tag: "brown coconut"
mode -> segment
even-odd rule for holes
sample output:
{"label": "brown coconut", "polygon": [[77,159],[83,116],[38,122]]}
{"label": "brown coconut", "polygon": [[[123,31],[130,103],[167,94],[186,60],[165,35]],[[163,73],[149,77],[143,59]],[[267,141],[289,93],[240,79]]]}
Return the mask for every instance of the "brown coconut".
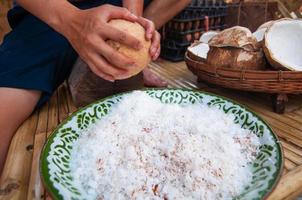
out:
{"label": "brown coconut", "polygon": [[285,20],[280,20],[276,21],[269,27],[264,36],[264,42],[263,49],[265,53],[266,57],[268,61],[275,69],[282,70],[302,71],[302,20],[298,19],[287,19]]}
{"label": "brown coconut", "polygon": [[255,51],[259,50],[259,48],[257,40],[253,35],[249,29],[244,27],[238,26],[234,26],[236,27],[229,28],[224,30],[213,36],[209,42],[209,45],[215,47],[231,47],[240,48],[244,49],[248,51]]}
{"label": "brown coconut", "polygon": [[217,67],[221,67],[226,68],[244,70],[242,69],[249,70],[264,70],[265,68],[265,62],[264,55],[262,50],[256,51],[247,51],[243,49],[231,47],[226,47],[222,48],[218,47],[211,47],[209,53],[208,51],[208,55],[207,62],[211,65]]}
{"label": "brown coconut", "polygon": [[207,60],[208,64],[217,67],[221,67],[234,69],[259,70],[265,70],[265,60],[263,52],[257,40],[248,28],[236,26],[225,30],[221,32],[216,35],[209,41],[210,49],[207,55]]}
{"label": "brown coconut", "polygon": [[140,40],[143,46],[144,47],[139,50],[137,50],[133,48],[112,40],[108,40],[107,43],[119,52],[126,56],[130,58],[135,62],[138,67],[134,67],[127,69],[130,71],[129,72],[128,76],[121,78],[123,79],[131,77],[139,73],[140,72],[150,63],[151,59],[149,51],[151,45],[151,41],[147,41],[145,37],[145,30],[140,24],[131,22],[129,21],[119,19],[115,19],[110,21],[109,24],[115,28],[125,32],[128,34],[133,36],[139,40]]}

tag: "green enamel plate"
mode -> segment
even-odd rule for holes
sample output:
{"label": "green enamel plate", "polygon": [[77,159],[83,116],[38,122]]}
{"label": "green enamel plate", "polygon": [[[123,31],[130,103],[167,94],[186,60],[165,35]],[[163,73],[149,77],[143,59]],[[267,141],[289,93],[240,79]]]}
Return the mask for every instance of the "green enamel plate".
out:
{"label": "green enamel plate", "polygon": [[[148,89],[143,91],[152,97],[158,99],[165,104],[194,104],[198,103],[216,107],[222,110],[226,113],[231,113],[235,115],[235,123],[240,124],[243,128],[248,129],[258,136],[261,144],[259,153],[252,166],[253,179],[245,188],[243,192],[235,199],[248,199],[250,200],[263,199],[272,191],[279,179],[282,169],[283,163],[283,159],[281,146],[276,136],[268,125],[258,116],[253,112],[241,105],[223,97],[212,94],[197,91],[177,89]],[[48,191],[53,198],[58,200],[63,199],[69,200],[74,199],[87,199],[74,184],[70,171],[70,165],[71,153],[74,143],[79,137],[83,131],[109,113],[112,108],[124,97],[125,93],[100,100],[76,112],[58,126],[47,141],[41,154],[40,163],[40,170],[42,179]]]}

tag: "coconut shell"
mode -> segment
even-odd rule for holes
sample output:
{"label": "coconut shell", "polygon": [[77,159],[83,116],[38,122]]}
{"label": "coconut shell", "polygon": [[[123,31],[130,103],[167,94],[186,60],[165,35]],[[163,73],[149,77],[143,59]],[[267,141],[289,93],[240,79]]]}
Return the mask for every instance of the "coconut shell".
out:
{"label": "coconut shell", "polygon": [[239,26],[235,26],[235,27],[230,28],[223,31],[212,37],[210,41],[209,40],[209,45],[215,47],[230,47],[241,48],[247,51],[258,51],[259,49],[259,45],[256,38],[253,35],[250,30],[244,27]]}
{"label": "coconut shell", "polygon": [[139,73],[140,72],[150,63],[151,59],[149,51],[151,45],[151,41],[147,41],[145,37],[145,29],[139,24],[124,20],[116,19],[117,20],[112,20],[108,23],[115,28],[125,32],[128,34],[133,36],[139,40],[140,40],[143,46],[144,47],[139,50],[138,50],[115,41],[110,40],[106,41],[108,44],[119,52],[126,56],[130,58],[135,62],[138,67],[134,67],[127,69],[130,71],[129,72],[128,76],[121,78],[123,79],[131,77]]}
{"label": "coconut shell", "polygon": [[283,65],[275,60],[272,56],[270,51],[264,44],[263,49],[263,50],[265,54],[266,58],[268,62],[272,67],[273,69],[278,70],[288,71],[292,70],[288,68]]}
{"label": "coconut shell", "polygon": [[265,68],[265,59],[262,50],[256,51],[247,51],[243,49],[231,47],[226,47],[222,48],[218,47],[211,47],[209,52],[208,53],[207,61],[209,65],[216,67],[235,69],[241,70],[245,69],[246,70],[264,70]]}
{"label": "coconut shell", "polygon": [[264,29],[265,28],[266,29],[270,28],[273,24],[274,23],[280,21],[287,20],[291,20],[291,18],[280,18],[282,19],[268,21],[263,24],[259,26],[257,30]]}
{"label": "coconut shell", "polygon": [[274,22],[274,20],[270,20],[272,21],[268,21],[259,26],[257,30],[264,29],[266,29],[270,27]]}

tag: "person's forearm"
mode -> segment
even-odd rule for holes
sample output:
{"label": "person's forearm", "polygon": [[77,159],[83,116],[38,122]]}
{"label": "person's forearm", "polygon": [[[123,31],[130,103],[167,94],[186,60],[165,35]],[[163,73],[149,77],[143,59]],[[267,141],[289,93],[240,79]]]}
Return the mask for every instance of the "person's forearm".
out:
{"label": "person's forearm", "polygon": [[63,32],[64,26],[70,18],[72,18],[73,14],[79,9],[74,6],[71,4],[66,0],[17,0],[17,3],[32,14],[46,23],[57,31],[61,33]]}
{"label": "person's forearm", "polygon": [[137,16],[142,16],[143,12],[144,1],[142,0],[123,0],[123,7],[127,8],[129,11]]}
{"label": "person's forearm", "polygon": [[188,5],[191,1],[192,0],[153,0],[144,11],[143,16],[148,19],[154,22],[156,29],[160,28],[167,22]]}

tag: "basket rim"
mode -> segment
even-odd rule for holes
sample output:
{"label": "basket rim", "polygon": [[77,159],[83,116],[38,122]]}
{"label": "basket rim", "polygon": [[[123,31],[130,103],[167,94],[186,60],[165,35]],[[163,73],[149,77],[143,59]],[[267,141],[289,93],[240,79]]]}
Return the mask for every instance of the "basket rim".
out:
{"label": "basket rim", "polygon": [[185,61],[189,70],[193,72],[198,78],[200,80],[216,85],[226,88],[234,89],[238,90],[258,92],[271,93],[298,94],[302,94],[302,71],[276,71],[244,70],[238,69],[220,68],[216,68],[207,64],[205,61],[200,60],[196,60],[190,57],[188,51],[185,54]]}
{"label": "basket rim", "polygon": [[[253,77],[258,80],[259,80],[260,77],[261,81],[265,80],[270,81],[278,81],[278,82],[282,81],[291,80],[291,81],[296,80],[300,82],[302,82],[302,71],[295,71],[273,70],[258,70],[232,69],[220,67],[215,67],[211,66],[204,61],[202,60],[197,60],[193,58],[188,51],[185,54],[185,60],[186,64],[195,65],[194,68],[198,68],[198,70],[203,71],[216,76],[216,77],[220,77],[222,78],[224,77],[224,73],[230,73],[225,77],[228,78],[238,78],[238,74],[242,74],[247,75],[243,78],[246,80],[250,79],[253,80],[252,76],[259,76],[257,77]],[[260,76],[264,76],[263,78]],[[249,75],[251,76],[246,76]],[[267,79],[262,79],[265,78]]]}

